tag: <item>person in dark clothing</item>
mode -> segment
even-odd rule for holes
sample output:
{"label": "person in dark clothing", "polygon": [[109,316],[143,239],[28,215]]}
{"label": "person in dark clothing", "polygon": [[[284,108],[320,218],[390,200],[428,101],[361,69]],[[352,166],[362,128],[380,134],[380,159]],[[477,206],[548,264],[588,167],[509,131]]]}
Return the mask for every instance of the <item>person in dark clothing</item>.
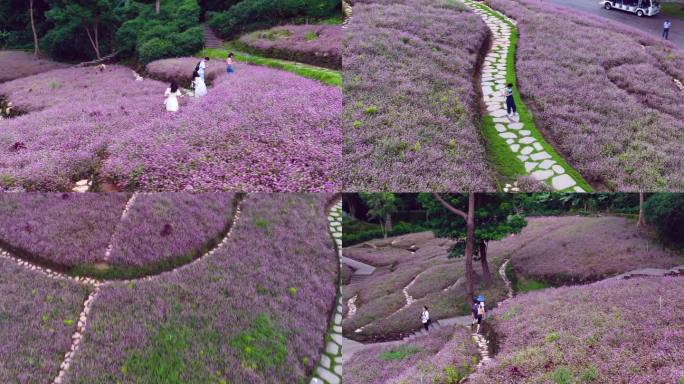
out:
{"label": "person in dark clothing", "polygon": [[421,315],[421,321],[426,332],[427,331],[428,331],[431,321],[427,306],[424,306]]}
{"label": "person in dark clothing", "polygon": [[506,105],[508,117],[511,118],[517,113],[517,109],[515,103],[515,101],[513,95],[513,85],[512,83],[508,83],[506,87],[505,93],[506,99]]}

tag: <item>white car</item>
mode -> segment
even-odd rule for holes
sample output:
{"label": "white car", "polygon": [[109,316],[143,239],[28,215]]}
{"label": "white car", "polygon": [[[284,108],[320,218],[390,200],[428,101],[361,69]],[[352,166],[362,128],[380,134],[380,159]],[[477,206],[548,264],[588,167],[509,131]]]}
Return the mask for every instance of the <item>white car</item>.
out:
{"label": "white car", "polygon": [[633,13],[640,17],[645,16],[654,16],[660,12],[660,5],[658,1],[654,0],[603,0],[598,3],[606,10],[616,9]]}

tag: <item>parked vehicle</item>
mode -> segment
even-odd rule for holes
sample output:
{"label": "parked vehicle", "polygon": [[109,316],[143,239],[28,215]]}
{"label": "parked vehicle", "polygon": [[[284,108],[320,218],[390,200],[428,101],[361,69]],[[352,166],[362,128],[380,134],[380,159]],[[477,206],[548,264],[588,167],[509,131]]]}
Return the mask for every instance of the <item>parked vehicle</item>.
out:
{"label": "parked vehicle", "polygon": [[607,10],[616,9],[633,13],[640,17],[647,16],[654,16],[660,12],[660,3],[656,0],[601,0],[599,3]]}

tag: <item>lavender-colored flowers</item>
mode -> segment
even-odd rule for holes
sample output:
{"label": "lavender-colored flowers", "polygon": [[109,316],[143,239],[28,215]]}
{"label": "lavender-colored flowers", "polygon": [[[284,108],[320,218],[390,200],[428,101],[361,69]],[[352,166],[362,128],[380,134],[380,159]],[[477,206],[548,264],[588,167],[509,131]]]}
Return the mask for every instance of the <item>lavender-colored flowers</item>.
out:
{"label": "lavender-colored flowers", "polygon": [[194,257],[206,252],[207,248],[220,240],[227,231],[233,216],[233,193],[206,193],[198,194],[176,193],[157,193],[157,194],[138,195],[127,216],[119,225],[112,239],[112,251],[107,263],[116,265],[143,266],[166,261],[172,262],[178,260],[189,261]]}
{"label": "lavender-colored flowers", "polygon": [[70,281],[50,279],[39,273],[28,270],[0,257],[0,382],[24,384],[37,383],[49,383],[57,376],[64,354],[68,351],[71,344],[71,336],[75,329],[83,302],[88,294],[86,288]]}
{"label": "lavender-colored flowers", "polygon": [[156,191],[202,190],[289,191],[337,191],[340,187],[339,175],[341,133],[339,115],[342,103],[340,90],[290,73],[257,66],[238,64],[234,76],[221,75],[205,98],[181,98],[181,111],[175,114],[164,112],[163,93],[168,84],[152,80],[136,81],[129,68],[113,65],[102,71],[95,68],[63,69],[0,84],[0,94],[5,94],[18,108],[33,112],[0,122],[0,189],[71,190],[75,181],[97,175],[99,181],[107,181],[122,189]]}
{"label": "lavender-colored flowers", "polygon": [[285,25],[246,34],[240,38],[240,42],[246,45],[250,48],[268,56],[336,69],[342,68],[341,48],[343,31],[341,25]]}
{"label": "lavender-colored flowers", "polygon": [[10,248],[16,254],[45,263],[62,267],[100,261],[104,255],[107,246],[118,222],[129,195],[128,193],[98,194],[66,194],[0,193],[0,245]]}
{"label": "lavender-colored flowers", "polygon": [[20,51],[12,51],[0,50],[0,68],[4,68],[0,74],[0,83],[3,82],[60,68],[66,67],[67,65],[42,58],[37,58],[31,53]]}
{"label": "lavender-colored flowers", "polygon": [[522,383],[547,381],[549,377],[565,377],[565,382],[626,383],[641,384],[660,383],[677,384],[684,376],[684,354],[680,348],[684,343],[684,277],[656,277],[622,280],[604,281],[588,285],[543,290],[516,297],[493,311],[490,321],[498,338],[500,348],[492,363],[471,378],[472,383]]}
{"label": "lavender-colored flowers", "polygon": [[477,123],[479,100],[472,79],[479,52],[483,47],[488,31],[481,19],[456,3],[405,0],[398,2],[355,2],[354,12],[345,37],[343,58],[345,103],[343,113],[345,140],[343,145],[345,189],[350,191],[365,190],[418,191],[431,190],[493,190],[494,186],[486,163],[485,150],[480,138]]}
{"label": "lavender-colored flowers", "polygon": [[[69,373],[68,382],[101,383],[139,381],[140,377],[136,368],[154,358],[154,351],[173,351],[172,358],[166,361],[167,372],[179,372],[178,382],[189,383],[224,382],[243,383],[296,383],[306,379],[319,359],[331,312],[334,306],[338,279],[338,261],[328,229],[324,208],[330,196],[283,194],[249,194],[242,205],[241,216],[227,243],[197,262],[147,280],[131,283],[119,282],[103,287],[93,306],[83,340]],[[153,381],[162,379],[149,370],[145,378]],[[271,349],[276,351],[265,361],[258,357]],[[274,332],[265,343],[262,339],[264,329]],[[163,335],[173,335],[172,342],[164,343]]]}
{"label": "lavender-colored flowers", "polygon": [[[463,373],[467,373],[477,355],[477,349],[465,327],[432,329],[428,335],[420,337],[410,341],[385,345],[372,346],[354,354],[349,361],[345,362],[343,369],[343,380],[345,384],[361,384],[374,383],[381,384],[422,383],[436,383],[447,382],[444,367],[450,367],[455,371],[461,367]],[[404,353],[407,357],[393,359],[389,358],[394,351],[397,356]]]}
{"label": "lavender-colored flowers", "polygon": [[601,217],[550,217],[530,218],[528,227],[518,237],[529,238],[533,232],[543,233],[543,237],[535,241],[528,241],[518,248],[509,249],[511,257],[511,265],[516,272],[528,277],[557,283],[584,282],[591,281],[646,267],[657,268],[667,268],[684,263],[684,259],[651,240],[636,227],[635,223],[624,218],[611,216]]}
{"label": "lavender-colored flowers", "polygon": [[647,190],[681,190],[684,186],[684,161],[681,154],[684,149],[684,99],[673,79],[684,80],[684,57],[671,45],[625,25],[537,0],[491,0],[490,5],[517,20],[520,35],[516,66],[520,91],[535,118],[535,122],[550,143],[592,184],[602,189],[626,191]]}

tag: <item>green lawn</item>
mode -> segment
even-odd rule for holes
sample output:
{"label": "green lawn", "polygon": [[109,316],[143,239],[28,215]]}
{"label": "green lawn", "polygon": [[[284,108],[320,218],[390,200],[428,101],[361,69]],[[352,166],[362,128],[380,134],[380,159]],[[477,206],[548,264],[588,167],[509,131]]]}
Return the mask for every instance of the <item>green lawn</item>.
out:
{"label": "green lawn", "polygon": [[339,71],[284,60],[269,58],[257,55],[240,52],[234,45],[229,42],[224,44],[224,47],[219,49],[213,48],[205,48],[194,56],[199,57],[204,57],[217,58],[223,60],[227,57],[228,52],[232,52],[236,61],[260,65],[291,72],[301,76],[319,81],[326,84],[341,87],[342,79]]}
{"label": "green lawn", "polygon": [[661,12],[665,15],[677,18],[684,20],[684,3],[661,3]]}
{"label": "green lawn", "polygon": [[[521,123],[525,124],[525,129],[531,130],[531,136],[535,138],[557,163],[562,166],[571,177],[577,181],[577,185],[589,193],[592,189],[589,184],[584,180],[580,174],[569,165],[542,136],[535,125],[533,115],[522,101],[517,85],[517,79],[515,69],[515,55],[518,39],[517,29],[500,14],[479,3],[468,1],[470,5],[477,7],[508,23],[511,28],[510,43],[506,65],[506,82],[514,84],[514,98]],[[511,183],[519,176],[527,174],[524,169],[524,165],[510,149],[505,140],[498,135],[492,116],[486,115],[483,122],[483,131],[486,139],[489,158],[501,177],[500,183]]]}

